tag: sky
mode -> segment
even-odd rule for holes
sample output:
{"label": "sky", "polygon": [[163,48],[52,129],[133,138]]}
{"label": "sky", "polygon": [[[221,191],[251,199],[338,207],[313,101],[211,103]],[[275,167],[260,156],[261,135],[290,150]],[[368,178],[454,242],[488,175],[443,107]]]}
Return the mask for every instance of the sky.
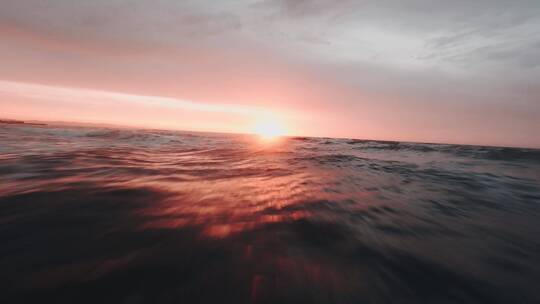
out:
{"label": "sky", "polygon": [[77,1],[73,0],[0,0],[0,118],[104,123],[140,127],[226,132],[251,132],[260,121],[272,121],[292,135],[512,146],[540,147],[540,0],[407,0],[342,0],[242,0],[238,1],[116,0]]}

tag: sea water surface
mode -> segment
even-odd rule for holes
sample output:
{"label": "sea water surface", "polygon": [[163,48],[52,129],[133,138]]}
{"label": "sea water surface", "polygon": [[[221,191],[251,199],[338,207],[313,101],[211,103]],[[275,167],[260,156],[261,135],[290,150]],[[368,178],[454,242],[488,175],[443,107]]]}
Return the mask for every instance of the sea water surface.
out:
{"label": "sea water surface", "polygon": [[525,149],[407,143],[321,138],[286,138],[273,142],[263,142],[252,136],[161,131],[17,125],[0,127],[0,302],[5,303],[540,303],[540,150]]}

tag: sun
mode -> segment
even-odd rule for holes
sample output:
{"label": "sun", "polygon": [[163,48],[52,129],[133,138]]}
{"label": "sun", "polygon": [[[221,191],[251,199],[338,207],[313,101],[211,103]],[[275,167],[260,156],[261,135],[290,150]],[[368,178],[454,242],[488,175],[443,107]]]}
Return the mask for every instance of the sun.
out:
{"label": "sun", "polygon": [[257,135],[261,140],[266,141],[273,141],[285,135],[286,132],[284,127],[278,120],[272,119],[262,119],[255,124],[253,129],[253,133]]}

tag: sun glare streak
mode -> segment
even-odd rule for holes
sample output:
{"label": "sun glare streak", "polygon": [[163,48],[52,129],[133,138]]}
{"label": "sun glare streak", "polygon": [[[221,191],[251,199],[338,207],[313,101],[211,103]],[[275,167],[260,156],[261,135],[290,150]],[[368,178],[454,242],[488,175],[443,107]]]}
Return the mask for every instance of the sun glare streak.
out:
{"label": "sun glare streak", "polygon": [[[0,80],[0,100],[20,99],[28,103],[28,107],[16,106],[11,106],[7,109],[18,119],[26,120],[41,118],[34,113],[40,113],[42,119],[53,121],[66,121],[92,123],[109,123],[130,126],[187,129],[191,127],[195,130],[208,131],[246,133],[256,134],[260,142],[267,143],[275,143],[280,137],[290,134],[289,124],[283,122],[299,118],[302,114],[282,110],[277,108],[267,109],[259,107],[226,103],[214,103],[193,101],[177,98],[132,94],[90,89],[64,87],[6,81]],[[181,115],[189,116],[190,123],[178,124],[175,118]],[[198,124],[198,121],[208,121],[208,117],[212,118],[211,123],[215,123],[211,129]],[[52,110],[61,105],[61,111]],[[237,124],[225,123],[236,120]],[[112,114],[120,111],[122,115]],[[0,101],[0,107],[6,102]]]}
{"label": "sun glare streak", "polygon": [[82,103],[91,104],[97,106],[105,104],[122,102],[149,107],[157,107],[174,110],[196,111],[203,112],[214,112],[228,114],[235,114],[248,116],[259,115],[263,115],[264,109],[236,104],[220,104],[209,102],[199,102],[178,98],[144,95],[140,95],[100,90],[54,86],[0,80],[0,95],[5,96],[12,96],[35,99],[48,100],[60,100],[75,103]]}

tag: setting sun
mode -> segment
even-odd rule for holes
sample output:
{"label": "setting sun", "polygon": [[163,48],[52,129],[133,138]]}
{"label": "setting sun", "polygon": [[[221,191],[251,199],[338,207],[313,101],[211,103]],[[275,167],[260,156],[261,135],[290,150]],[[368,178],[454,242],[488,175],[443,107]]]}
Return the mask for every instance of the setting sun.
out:
{"label": "setting sun", "polygon": [[254,134],[258,135],[259,138],[266,141],[271,141],[276,139],[286,134],[285,129],[282,124],[278,121],[274,119],[263,119],[255,124],[253,131]]}

